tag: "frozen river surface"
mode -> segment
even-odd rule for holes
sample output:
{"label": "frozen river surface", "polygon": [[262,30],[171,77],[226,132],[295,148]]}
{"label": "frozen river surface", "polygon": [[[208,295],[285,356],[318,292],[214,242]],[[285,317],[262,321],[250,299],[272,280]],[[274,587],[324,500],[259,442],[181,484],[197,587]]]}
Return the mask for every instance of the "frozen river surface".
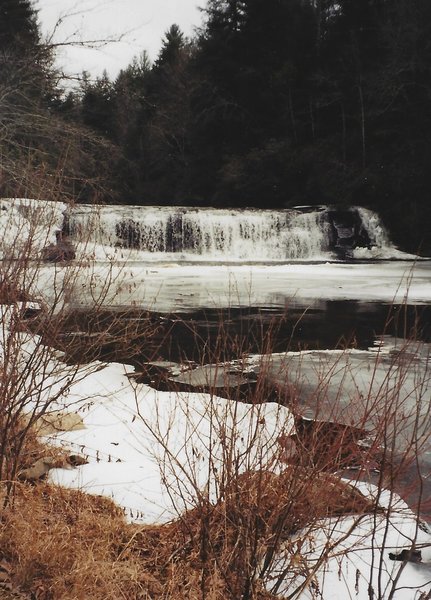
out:
{"label": "frozen river surface", "polygon": [[[267,396],[263,402],[232,400],[210,390],[162,390],[152,381],[136,381],[124,355],[116,363],[96,362],[80,365],[77,371],[31,332],[10,330],[19,350],[16,364],[38,390],[38,401],[55,400],[51,408],[79,412],[84,428],[57,433],[55,442],[85,454],[89,462],[76,469],[51,471],[51,480],[115,498],[130,519],[150,523],[168,520],[195,502],[195,490],[212,490],[216,483],[209,465],[220,472],[224,459],[222,440],[229,439],[241,471],[279,464],[281,442],[299,425],[298,417],[325,425],[356,425],[368,431],[372,450],[391,450],[398,482],[382,480],[390,460],[364,464],[364,477],[377,475],[379,503],[391,509],[362,520],[353,531],[349,519],[323,522],[303,555],[310,566],[320,552],[320,543],[328,549],[338,532],[348,545],[341,562],[336,548],[318,574],[321,590],[327,580],[328,597],[369,599],[373,583],[389,582],[381,598],[406,599],[406,588],[416,595],[429,592],[430,534],[392,491],[400,492],[419,513],[429,518],[431,489],[429,329],[431,302],[431,262],[406,255],[392,247],[377,217],[369,211],[333,213],[328,209],[272,213],[157,209],[149,207],[108,207],[95,216],[97,239],[79,241],[78,233],[87,236],[93,209],[80,210],[74,221],[75,260],[55,264],[38,261],[48,244],[54,247],[64,226],[64,206],[51,204],[52,214],[45,221],[46,207],[32,201],[1,201],[3,274],[52,312],[43,312],[53,319],[55,310],[82,310],[83,316],[111,312],[116,319],[154,319],[163,334],[152,364],[174,364],[180,374],[185,369],[189,380],[202,373],[236,375],[257,388],[260,377],[280,392],[277,403]],[[423,565],[389,561],[388,553],[414,544],[423,551]],[[257,340],[272,319],[280,323],[275,347],[249,347],[240,337]],[[364,245],[342,262],[334,256],[351,236]],[[154,339],[141,338],[133,366],[144,367],[144,353]],[[21,318],[21,307],[3,309],[3,331],[8,339],[8,310]],[[73,333],[80,349],[91,331],[81,328]],[[31,369],[39,352],[47,357],[40,372]],[[233,342],[224,355],[212,351],[228,338]],[[30,239],[34,245],[28,261],[18,262]],[[284,565],[282,552],[278,558],[281,573],[294,573]],[[125,336],[117,345],[123,354],[129,341]],[[316,597],[311,589],[296,597]],[[419,343],[402,341],[417,336]],[[286,595],[292,582],[286,577]],[[380,489],[388,483],[391,492]]]}
{"label": "frozen river surface", "polygon": [[69,269],[49,265],[40,269],[38,279],[39,293],[49,301],[50,288],[45,284],[54,280],[66,290],[65,301],[73,308],[85,308],[97,303],[112,307],[132,307],[163,312],[191,311],[202,308],[219,308],[249,306],[273,307],[312,306],[323,300],[342,300],[369,301],[390,304],[424,305],[431,303],[431,261],[389,261],[362,263],[338,263],[228,266],[222,265],[149,264],[138,262],[111,263],[104,261],[84,266],[77,270],[74,264]]}

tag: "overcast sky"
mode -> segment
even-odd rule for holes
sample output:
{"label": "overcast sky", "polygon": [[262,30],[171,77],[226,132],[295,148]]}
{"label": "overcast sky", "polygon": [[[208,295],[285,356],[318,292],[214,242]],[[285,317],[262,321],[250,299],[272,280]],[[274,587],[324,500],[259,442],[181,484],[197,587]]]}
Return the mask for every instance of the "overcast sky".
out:
{"label": "overcast sky", "polygon": [[[134,57],[146,50],[152,60],[156,58],[165,32],[173,23],[177,23],[186,35],[191,35],[195,27],[201,24],[203,18],[197,6],[205,6],[207,0],[34,0],[43,34],[50,36],[54,31],[54,42],[74,42],[110,38],[118,39],[122,36],[121,41],[109,44],[96,50],[74,46],[67,46],[58,52],[58,64],[69,74],[78,74],[87,69],[93,76],[100,75],[105,68],[111,77],[115,77],[120,69],[126,67]],[[60,24],[56,27],[60,18]]]}

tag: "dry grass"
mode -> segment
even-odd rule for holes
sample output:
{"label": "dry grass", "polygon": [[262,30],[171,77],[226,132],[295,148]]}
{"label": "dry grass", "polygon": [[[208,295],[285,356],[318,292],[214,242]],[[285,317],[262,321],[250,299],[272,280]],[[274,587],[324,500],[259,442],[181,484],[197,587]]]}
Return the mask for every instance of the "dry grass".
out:
{"label": "dry grass", "polygon": [[[356,437],[348,437],[345,429],[317,429],[300,431],[297,422],[296,453],[301,455],[294,466],[287,466],[281,476],[263,470],[236,476],[235,463],[224,465],[230,478],[223,482],[218,500],[214,505],[202,498],[202,490],[196,489],[196,507],[174,522],[159,526],[128,525],[121,510],[109,500],[41,483],[19,482],[19,475],[40,457],[53,455],[36,438],[34,427],[51,407],[54,397],[45,398],[35,376],[29,378],[27,373],[49,372],[52,345],[65,352],[67,361],[76,365],[99,358],[118,359],[117,348],[121,348],[121,359],[140,363],[144,346],[150,360],[158,356],[159,347],[169,339],[170,329],[147,316],[130,314],[131,319],[103,311],[100,304],[91,315],[42,312],[30,322],[22,324],[19,319],[13,332],[3,328],[4,343],[10,368],[1,372],[0,465],[0,500],[6,500],[0,513],[0,576],[3,568],[7,571],[6,581],[24,597],[39,600],[119,600],[123,599],[208,600],[269,600],[274,597],[264,590],[264,579],[281,544],[298,531],[305,537],[323,518],[351,514],[363,515],[378,510],[372,502],[325,470],[343,465],[346,453],[349,460]],[[224,358],[242,357],[249,349],[243,340],[230,339],[223,322],[217,332],[215,350],[206,350],[212,363],[220,364]],[[257,405],[270,399],[295,408],[293,400],[287,392],[272,396],[263,376],[247,388],[249,401]],[[40,357],[20,374],[20,333],[23,329],[41,336],[37,346]],[[0,283],[0,302],[9,303],[27,299],[26,293],[10,278]],[[273,328],[269,327],[254,339],[263,352],[271,353]],[[22,423],[36,393],[38,402],[23,430]],[[293,553],[286,561],[298,572],[303,563]],[[196,333],[196,345],[205,348],[210,345]],[[66,391],[70,382],[66,374],[61,381],[62,391]],[[282,439],[274,440],[286,455]],[[310,577],[304,562],[304,580]],[[22,270],[26,267],[28,257],[23,257]],[[230,447],[226,447],[226,456],[232,456]],[[221,390],[212,388],[209,393],[216,394]],[[239,388],[234,399],[241,400]],[[361,433],[363,423],[357,423]]]}
{"label": "dry grass", "polygon": [[122,558],[121,553],[133,533],[126,524],[121,510],[106,499],[43,484],[35,486],[21,483],[15,494],[13,506],[3,511],[0,538],[0,546],[3,556],[12,566],[12,579],[15,586],[25,592],[38,592],[38,598],[90,599],[155,598],[160,586],[151,574],[144,569],[138,553],[130,554]]}
{"label": "dry grass", "polygon": [[17,284],[9,275],[3,273],[0,277],[0,304],[12,304],[16,302],[21,302],[28,301],[29,297]]}
{"label": "dry grass", "polygon": [[360,514],[373,511],[375,507],[359,493],[327,474],[311,477],[310,471],[293,467],[280,477],[266,472],[247,473],[234,480],[224,499],[216,505],[204,504],[186,513],[177,521],[162,526],[139,526],[126,524],[122,511],[107,499],[61,488],[42,483],[37,485],[17,484],[12,505],[3,510],[0,531],[0,556],[10,567],[11,580],[15,588],[38,599],[91,600],[146,599],[203,599],[214,600],[246,598],[264,600],[273,597],[263,590],[259,575],[279,542],[311,521],[331,515]]}

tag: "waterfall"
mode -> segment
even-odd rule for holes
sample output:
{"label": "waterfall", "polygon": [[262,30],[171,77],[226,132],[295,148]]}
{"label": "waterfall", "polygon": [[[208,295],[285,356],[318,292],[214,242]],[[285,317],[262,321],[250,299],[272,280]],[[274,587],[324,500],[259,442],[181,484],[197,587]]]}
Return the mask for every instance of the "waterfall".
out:
{"label": "waterfall", "polygon": [[337,258],[345,258],[346,252],[358,247],[379,246],[387,248],[390,244],[377,215],[364,209],[350,209],[341,211],[328,207],[301,207],[283,210],[229,209],[140,206],[103,206],[77,205],[69,212],[68,223],[69,234],[74,242],[90,242],[106,246],[138,250],[144,260],[157,261],[179,261],[222,263],[307,261],[333,260]]}
{"label": "waterfall", "polygon": [[375,212],[358,206],[357,210],[363,227],[367,232],[372,246],[380,248],[386,248],[391,246],[389,237],[378,215]]}

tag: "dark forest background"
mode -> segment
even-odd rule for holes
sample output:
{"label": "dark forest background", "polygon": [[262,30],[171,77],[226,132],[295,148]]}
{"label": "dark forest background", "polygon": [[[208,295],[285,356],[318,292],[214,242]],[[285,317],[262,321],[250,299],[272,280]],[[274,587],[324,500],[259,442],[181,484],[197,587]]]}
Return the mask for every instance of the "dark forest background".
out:
{"label": "dark forest background", "polygon": [[55,48],[41,38],[33,5],[30,0],[1,0],[0,5],[0,195],[39,195],[47,190],[47,181],[76,201],[182,205],[280,207],[309,204],[363,205],[379,212],[395,240],[406,250],[431,252],[431,0],[209,0],[203,10],[203,24],[193,39],[187,39],[175,24],[165,34],[157,60],[152,64],[145,53],[126,66],[114,81],[106,75],[93,80],[85,73],[75,91],[63,92],[53,61]]}

